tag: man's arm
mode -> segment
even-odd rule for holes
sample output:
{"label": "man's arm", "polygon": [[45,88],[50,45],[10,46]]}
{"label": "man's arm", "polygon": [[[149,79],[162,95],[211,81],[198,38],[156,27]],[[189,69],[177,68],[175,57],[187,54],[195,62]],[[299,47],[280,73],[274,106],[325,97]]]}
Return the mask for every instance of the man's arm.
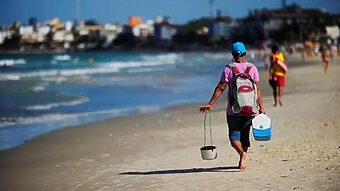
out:
{"label": "man's arm", "polygon": [[205,112],[203,111],[210,110],[214,104],[222,94],[225,89],[227,86],[227,82],[219,82],[216,87],[212,96],[208,104],[200,107],[200,111]]}

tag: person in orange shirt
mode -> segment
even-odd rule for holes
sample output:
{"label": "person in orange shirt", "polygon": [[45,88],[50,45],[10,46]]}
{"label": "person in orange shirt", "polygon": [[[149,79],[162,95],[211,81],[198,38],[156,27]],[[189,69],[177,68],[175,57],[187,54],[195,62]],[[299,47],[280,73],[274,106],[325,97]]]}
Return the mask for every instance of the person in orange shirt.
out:
{"label": "person in orange shirt", "polygon": [[271,86],[273,90],[274,104],[274,106],[277,106],[277,104],[283,105],[282,101],[285,83],[285,77],[287,70],[287,66],[283,55],[279,50],[278,46],[276,45],[271,46],[272,52],[270,59],[269,79],[269,83]]}

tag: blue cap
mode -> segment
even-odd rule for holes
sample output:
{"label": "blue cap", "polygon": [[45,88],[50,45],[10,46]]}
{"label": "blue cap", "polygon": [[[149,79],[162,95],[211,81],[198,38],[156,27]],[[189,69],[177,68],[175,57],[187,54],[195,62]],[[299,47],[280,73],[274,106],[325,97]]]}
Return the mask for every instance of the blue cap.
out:
{"label": "blue cap", "polygon": [[244,44],[241,42],[237,42],[233,44],[231,50],[231,52],[234,58],[238,58],[246,54],[247,51]]}

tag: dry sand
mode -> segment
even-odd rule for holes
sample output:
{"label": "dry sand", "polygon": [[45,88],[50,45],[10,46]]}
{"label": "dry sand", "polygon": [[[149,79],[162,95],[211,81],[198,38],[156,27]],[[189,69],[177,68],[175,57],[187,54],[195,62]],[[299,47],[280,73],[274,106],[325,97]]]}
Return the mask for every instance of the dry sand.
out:
{"label": "dry sand", "polygon": [[[88,125],[63,129],[37,138],[17,148],[0,152],[0,191],[77,190],[81,191],[92,190],[174,190],[178,191],[197,190],[236,190],[240,191],[259,190],[340,190],[340,63],[338,58],[331,63],[327,76],[322,73],[321,59],[307,62],[291,61],[300,67],[290,67],[287,77],[287,85],[283,107],[272,107],[272,99],[270,95],[264,98],[267,111],[273,122],[273,136],[271,141],[259,142],[251,138],[252,146],[248,155],[248,170],[241,172],[237,169],[238,156],[229,144],[225,119],[224,104],[221,100],[212,112],[214,143],[217,147],[218,156],[216,160],[206,161],[201,159],[199,149],[203,143],[203,115],[197,111],[200,104],[183,105],[174,107],[158,113],[116,118]],[[271,94],[267,82],[267,73],[261,73],[261,86],[266,96]]]}

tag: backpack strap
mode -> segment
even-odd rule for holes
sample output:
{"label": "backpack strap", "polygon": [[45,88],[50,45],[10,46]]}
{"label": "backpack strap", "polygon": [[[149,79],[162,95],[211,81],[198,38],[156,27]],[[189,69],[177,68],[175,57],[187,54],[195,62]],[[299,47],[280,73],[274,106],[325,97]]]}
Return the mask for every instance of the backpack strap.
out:
{"label": "backpack strap", "polygon": [[240,74],[241,73],[237,67],[236,66],[232,66],[231,69],[234,73],[236,75]]}
{"label": "backpack strap", "polygon": [[233,75],[237,75],[241,73],[234,63],[229,63],[231,64],[226,65],[230,70],[231,68],[231,71],[235,74]]}
{"label": "backpack strap", "polygon": [[249,73],[252,67],[251,65],[248,65],[244,73],[248,74],[249,76]]}
{"label": "backpack strap", "polygon": [[[234,74],[237,75],[241,73],[239,69],[238,69],[234,63],[230,63],[232,64],[228,64],[227,67],[231,69]],[[246,70],[243,72],[249,75],[249,73],[251,69],[254,65],[250,63],[248,63],[247,66]]]}

